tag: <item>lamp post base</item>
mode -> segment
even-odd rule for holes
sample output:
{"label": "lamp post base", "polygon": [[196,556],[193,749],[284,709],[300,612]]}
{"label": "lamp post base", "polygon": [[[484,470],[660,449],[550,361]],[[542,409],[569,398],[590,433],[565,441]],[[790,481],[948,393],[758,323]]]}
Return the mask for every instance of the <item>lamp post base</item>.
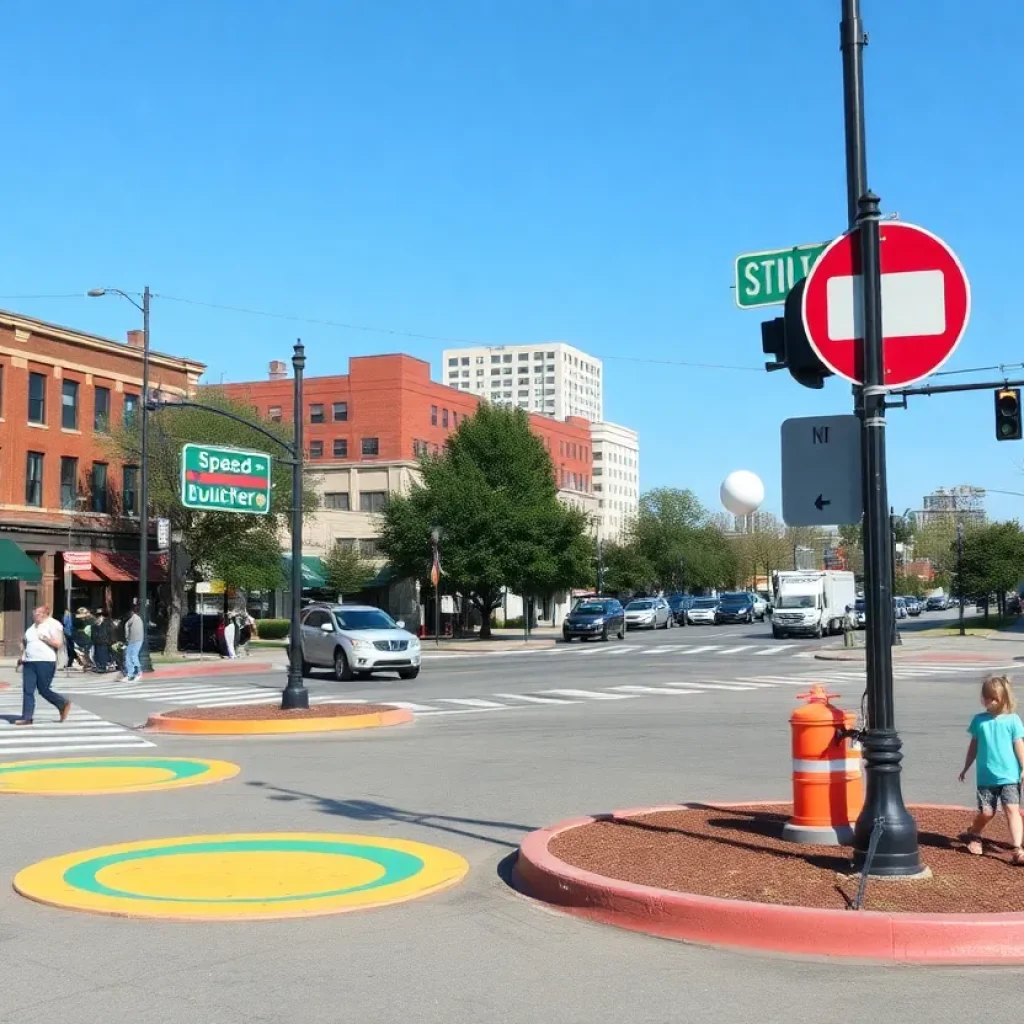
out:
{"label": "lamp post base", "polygon": [[139,662],[142,673],[152,673],[154,669],[149,646],[148,639],[144,639],[139,652]]}

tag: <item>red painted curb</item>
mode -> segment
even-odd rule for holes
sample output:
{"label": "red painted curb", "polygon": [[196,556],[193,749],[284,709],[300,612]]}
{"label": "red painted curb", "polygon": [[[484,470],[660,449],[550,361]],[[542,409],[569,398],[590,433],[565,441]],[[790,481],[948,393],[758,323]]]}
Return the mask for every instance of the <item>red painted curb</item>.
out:
{"label": "red painted curb", "polygon": [[[1024,913],[990,914],[900,914],[870,911],[855,912],[774,905],[681,893],[612,879],[568,865],[549,852],[548,844],[556,835],[600,819],[590,817],[571,819],[529,834],[521,843],[512,877],[521,892],[579,917],[661,937],[703,944],[793,955],[922,964],[1024,964]],[[685,804],[613,812],[599,820],[620,818],[690,806]],[[777,806],[776,801],[739,804],[711,804],[724,809],[737,806]]]}
{"label": "red painted curb", "polygon": [[188,676],[196,676],[242,674],[253,674],[273,671],[275,665],[267,663],[232,660],[221,663],[215,662],[202,662],[197,660],[185,663],[165,666],[144,674],[143,679],[167,679]]}

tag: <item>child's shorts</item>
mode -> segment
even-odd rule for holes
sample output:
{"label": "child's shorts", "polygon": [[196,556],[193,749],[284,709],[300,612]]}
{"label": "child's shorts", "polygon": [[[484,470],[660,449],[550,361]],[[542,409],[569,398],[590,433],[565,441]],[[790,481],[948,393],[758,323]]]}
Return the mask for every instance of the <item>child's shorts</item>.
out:
{"label": "child's shorts", "polygon": [[1004,806],[1019,806],[1021,802],[1021,783],[981,787],[977,788],[977,804],[979,812],[995,812],[1000,804]]}

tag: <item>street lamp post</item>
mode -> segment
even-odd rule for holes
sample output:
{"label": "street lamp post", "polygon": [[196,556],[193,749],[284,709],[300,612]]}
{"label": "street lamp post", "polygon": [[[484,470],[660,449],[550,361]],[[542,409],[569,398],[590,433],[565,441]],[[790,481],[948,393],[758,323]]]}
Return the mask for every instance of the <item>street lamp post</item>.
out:
{"label": "street lamp post", "polygon": [[128,293],[116,288],[95,288],[88,291],[89,297],[101,297],[109,293],[119,295],[141,311],[143,319],[143,359],[141,409],[141,436],[139,498],[140,539],[139,544],[138,609],[144,625],[142,645],[139,654],[140,666],[144,673],[153,671],[149,641],[149,631],[150,621],[148,595],[148,536],[149,514],[148,483],[148,423],[150,348],[150,309],[151,291],[148,285],[143,289],[141,306]]}
{"label": "street lamp post", "polygon": [[688,609],[686,601],[685,587],[686,583],[686,562],[685,558],[680,558],[680,590],[682,597],[682,617],[681,626],[685,627],[687,625]]}
{"label": "street lamp post", "polygon": [[439,553],[439,544],[441,532],[438,527],[433,527],[430,534],[432,550],[432,556],[431,579],[433,584],[435,601],[434,618],[435,646],[439,646],[440,636],[440,612],[439,589],[440,572]]}
{"label": "street lamp post", "polygon": [[962,519],[958,519],[956,525],[957,567],[957,586],[959,602],[958,614],[959,636],[965,636],[964,611],[963,558],[964,554],[964,532]]}

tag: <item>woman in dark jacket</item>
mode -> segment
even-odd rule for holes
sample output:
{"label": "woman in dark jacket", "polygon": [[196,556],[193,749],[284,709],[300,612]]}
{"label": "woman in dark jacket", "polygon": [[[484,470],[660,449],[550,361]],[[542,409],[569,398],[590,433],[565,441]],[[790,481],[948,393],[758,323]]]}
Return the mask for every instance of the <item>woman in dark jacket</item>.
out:
{"label": "woman in dark jacket", "polygon": [[110,647],[114,640],[114,632],[112,623],[106,616],[103,609],[97,609],[95,622],[92,627],[93,655],[97,671],[106,672],[109,666]]}

